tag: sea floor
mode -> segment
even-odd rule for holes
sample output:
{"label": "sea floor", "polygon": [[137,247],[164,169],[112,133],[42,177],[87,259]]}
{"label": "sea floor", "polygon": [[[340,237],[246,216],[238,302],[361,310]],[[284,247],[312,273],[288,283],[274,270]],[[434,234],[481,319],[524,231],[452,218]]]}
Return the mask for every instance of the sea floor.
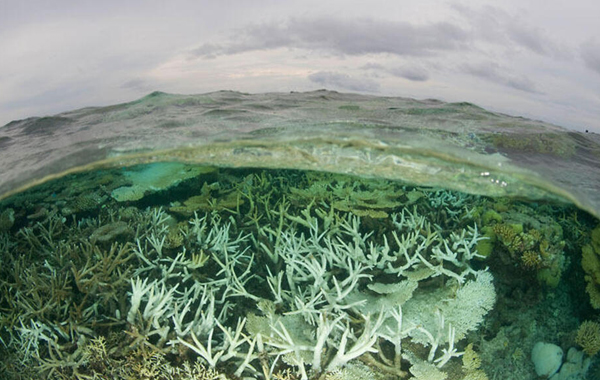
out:
{"label": "sea floor", "polygon": [[600,350],[600,284],[600,229],[597,219],[569,205],[485,197],[382,180],[308,171],[218,168],[167,163],[68,175],[13,196],[0,202],[0,372],[5,379],[446,379],[537,379],[531,352],[537,342],[553,343],[565,353],[556,361],[561,367],[553,379],[600,379],[600,367],[595,353]]}

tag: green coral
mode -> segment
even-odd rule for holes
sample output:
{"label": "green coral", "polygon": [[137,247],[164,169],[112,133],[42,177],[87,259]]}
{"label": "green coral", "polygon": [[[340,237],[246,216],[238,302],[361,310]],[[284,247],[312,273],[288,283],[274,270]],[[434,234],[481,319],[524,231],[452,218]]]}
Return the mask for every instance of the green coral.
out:
{"label": "green coral", "polygon": [[480,240],[477,244],[477,250],[480,255],[486,258],[488,258],[492,253],[497,240],[497,236],[492,227],[488,226],[482,227],[482,230],[484,239]]}
{"label": "green coral", "polygon": [[482,221],[484,225],[489,225],[495,222],[496,223],[501,223],[502,221],[502,216],[496,211],[492,209],[490,209],[485,211],[482,217]]}
{"label": "green coral", "polygon": [[12,208],[8,208],[1,212],[0,214],[0,232],[7,232],[11,229],[14,224],[15,220],[15,213],[13,209]]}
{"label": "green coral", "polygon": [[589,295],[591,304],[596,309],[600,309],[600,224],[590,232],[590,243],[583,246],[582,249],[582,267],[586,274],[585,278],[587,285],[586,290]]}

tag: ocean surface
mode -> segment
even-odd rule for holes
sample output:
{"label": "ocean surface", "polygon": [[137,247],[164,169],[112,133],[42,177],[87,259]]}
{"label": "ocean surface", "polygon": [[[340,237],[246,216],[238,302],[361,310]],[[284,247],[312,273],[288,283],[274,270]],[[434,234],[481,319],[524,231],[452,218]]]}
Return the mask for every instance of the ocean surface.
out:
{"label": "ocean surface", "polygon": [[0,371],[6,379],[509,379],[600,379],[597,354],[600,349],[600,140],[596,134],[579,133],[537,121],[489,112],[472,104],[323,92],[248,94],[227,91],[198,95],[151,94],[135,102],[11,122],[0,129]]}

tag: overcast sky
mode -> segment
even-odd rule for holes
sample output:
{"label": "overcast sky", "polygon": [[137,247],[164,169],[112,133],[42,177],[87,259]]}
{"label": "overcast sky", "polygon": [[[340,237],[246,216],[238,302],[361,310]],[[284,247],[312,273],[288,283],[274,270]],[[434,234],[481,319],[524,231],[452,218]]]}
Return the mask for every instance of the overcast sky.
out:
{"label": "overcast sky", "polygon": [[152,91],[193,94],[226,89],[253,93],[279,91],[306,91],[324,88],[347,92],[471,102],[494,111],[542,120],[579,130],[600,131],[600,0],[475,0],[453,1],[427,0],[215,0],[211,1],[103,0],[0,0],[0,126],[14,119],[48,115],[81,107],[113,104],[136,99]]}

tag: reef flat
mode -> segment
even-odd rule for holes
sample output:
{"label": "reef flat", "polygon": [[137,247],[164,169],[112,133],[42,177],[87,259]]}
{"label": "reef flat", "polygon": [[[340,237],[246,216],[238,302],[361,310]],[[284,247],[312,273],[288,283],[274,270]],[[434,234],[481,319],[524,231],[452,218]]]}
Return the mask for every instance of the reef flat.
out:
{"label": "reef flat", "polygon": [[482,196],[390,180],[305,170],[213,167],[172,161],[70,174],[5,198],[0,205],[0,372],[8,379],[387,379],[531,379],[537,376],[529,355],[536,342],[551,342],[567,350],[556,375],[590,379],[599,374],[594,355],[600,350],[600,328],[597,309],[600,305],[600,229],[597,218],[565,202]]}

